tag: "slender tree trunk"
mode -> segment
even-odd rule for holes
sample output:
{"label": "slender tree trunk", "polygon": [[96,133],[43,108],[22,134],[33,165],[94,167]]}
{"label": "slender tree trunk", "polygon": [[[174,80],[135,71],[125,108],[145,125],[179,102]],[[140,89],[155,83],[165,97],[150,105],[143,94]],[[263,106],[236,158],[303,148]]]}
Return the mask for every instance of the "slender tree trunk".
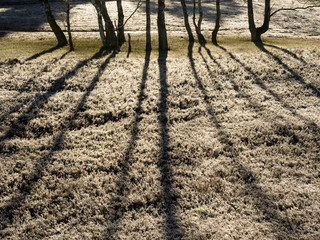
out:
{"label": "slender tree trunk", "polygon": [[196,2],[197,1],[193,0],[193,16],[192,20],[193,18],[193,23],[197,33],[196,15]]}
{"label": "slender tree trunk", "polygon": [[74,51],[74,47],[72,37],[71,31],[70,20],[70,0],[67,3],[67,25],[68,33],[69,41],[70,51]]}
{"label": "slender tree trunk", "polygon": [[167,51],[168,49],[167,32],[166,33],[165,16],[164,12],[165,4],[165,0],[158,0],[158,16],[157,20],[158,30],[159,50],[162,51]]}
{"label": "slender tree trunk", "polygon": [[201,26],[203,19],[203,13],[201,0],[198,0],[198,6],[199,16],[198,23],[198,27],[201,31]]}
{"label": "slender tree trunk", "polygon": [[99,31],[100,37],[103,44],[104,48],[107,48],[106,38],[105,37],[104,28],[103,24],[101,11],[100,7],[96,4],[94,0],[91,1],[91,2],[94,6],[97,12],[97,17],[98,21]]}
{"label": "slender tree trunk", "polygon": [[98,21],[99,29],[100,37],[104,47],[107,48],[107,44],[105,35],[104,28],[103,24],[101,11],[100,8],[97,8],[98,17]]}
{"label": "slender tree trunk", "polygon": [[118,19],[118,43],[120,47],[126,40],[125,41],[124,26],[124,17],[122,5],[122,0],[117,0]]}
{"label": "slender tree trunk", "polygon": [[113,49],[119,49],[118,44],[117,37],[116,35],[114,26],[111,20],[109,15],[105,4],[105,0],[94,0],[95,2],[99,7],[101,11],[101,13],[105,23],[106,37],[106,43],[108,48]]}
{"label": "slender tree trunk", "polygon": [[254,18],[253,5],[252,0],[248,0],[248,12],[249,28],[251,35],[251,40],[254,42],[261,42],[261,35],[267,31],[268,31],[269,27],[270,19],[270,0],[265,0],[265,1],[264,22],[262,26],[258,28],[256,28]]}
{"label": "slender tree trunk", "polygon": [[151,43],[151,21],[150,16],[151,12],[150,11],[150,0],[146,0],[146,51],[151,51],[152,48]]}
{"label": "slender tree trunk", "polygon": [[198,21],[198,25],[201,41],[199,41],[203,44],[206,44],[206,41],[204,37],[201,32],[201,26],[203,19],[203,14],[202,3],[201,1],[203,0],[198,0],[199,17]]}
{"label": "slender tree trunk", "polygon": [[258,35],[257,30],[255,25],[253,9],[253,5],[252,0],[248,0],[248,14],[249,28],[251,35],[251,40],[254,42],[261,42],[261,36]]}
{"label": "slender tree trunk", "polygon": [[195,27],[199,43],[202,45],[205,45],[206,43],[206,41],[204,37],[201,32],[201,25],[203,17],[203,13],[202,9],[201,0],[198,0],[198,5],[199,17],[198,24],[197,26],[196,19],[196,0],[193,0],[193,23]]}
{"label": "slender tree trunk", "polygon": [[264,21],[262,26],[258,28],[257,29],[258,33],[262,34],[268,31],[269,29],[270,18],[271,16],[270,17],[271,11],[270,4],[270,0],[265,0],[264,18]]}
{"label": "slender tree trunk", "polygon": [[216,14],[215,27],[212,33],[212,43],[216,45],[217,45],[217,36],[220,26],[221,11],[220,8],[220,0],[216,0]]}
{"label": "slender tree trunk", "polygon": [[184,16],[184,21],[186,29],[188,34],[189,40],[189,42],[194,42],[194,37],[190,26],[188,16],[189,18],[186,5],[185,0],[181,0],[181,3]]}
{"label": "slender tree trunk", "polygon": [[58,45],[59,47],[64,46],[68,44],[67,40],[64,34],[61,29],[56,22],[51,10],[48,0],[41,0],[41,2],[43,5],[44,6],[47,19],[48,22],[58,41]]}

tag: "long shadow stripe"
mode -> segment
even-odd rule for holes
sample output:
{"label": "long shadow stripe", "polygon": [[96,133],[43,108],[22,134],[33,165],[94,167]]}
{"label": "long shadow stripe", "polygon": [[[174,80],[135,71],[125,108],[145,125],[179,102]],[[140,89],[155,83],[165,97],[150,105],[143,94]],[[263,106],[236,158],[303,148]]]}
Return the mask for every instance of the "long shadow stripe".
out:
{"label": "long shadow stripe", "polygon": [[167,102],[168,94],[167,71],[166,60],[167,62],[167,51],[165,52],[159,52],[158,62],[160,74],[160,84],[161,88],[160,93],[160,98],[159,111],[160,109],[159,121],[161,133],[161,157],[158,166],[161,172],[161,183],[163,191],[163,198],[166,216],[166,227],[167,239],[178,239],[182,238],[180,228],[176,216],[176,194],[172,189],[174,180],[172,179],[174,178],[170,163],[170,157],[168,149],[169,141],[170,141],[168,131],[168,119],[167,115],[168,109]]}
{"label": "long shadow stripe", "polygon": [[55,51],[63,47],[58,46],[54,46],[56,47],[53,47],[49,49],[43,51],[35,54],[26,59],[25,62],[27,62],[38,58],[43,55],[54,52]]}
{"label": "long shadow stripe", "polygon": [[277,93],[268,88],[258,76],[254,72],[231,53],[225,48],[219,45],[218,46],[218,47],[227,53],[231,59],[238,63],[244,70],[252,76],[257,86],[258,86],[266,92],[270,94],[274,99],[282,105],[284,109],[286,109],[290,111],[292,115],[300,118],[306,122],[314,129],[318,132],[320,133],[320,127],[314,122],[298,113],[297,112],[296,110],[285,102],[281,98]]}
{"label": "long shadow stripe", "polygon": [[307,62],[301,57],[300,57],[296,54],[289,50],[275,45],[269,44],[263,44],[266,46],[280,50],[284,53],[288,55],[289,55],[295,59],[299,61],[303,64],[307,64]]}
{"label": "long shadow stripe", "polygon": [[[45,70],[48,66],[47,64],[45,67],[44,67],[36,74],[24,83],[19,89],[19,93],[18,93],[12,98],[15,99],[21,95],[28,87],[32,82],[33,79],[41,76],[41,75]],[[0,116],[0,123],[7,119],[12,113],[17,112],[26,104],[24,103],[20,103],[20,104],[13,106],[11,109]],[[55,59],[54,61],[49,64],[52,65],[63,59],[66,55],[70,53],[70,51],[65,52],[60,58]]]}
{"label": "long shadow stripe", "polygon": [[5,206],[0,208],[1,216],[1,221],[0,230],[4,230],[11,224],[13,224],[14,218],[14,210],[20,208],[25,202],[26,198],[30,195],[32,191],[36,186],[36,185],[42,177],[44,172],[50,163],[51,165],[54,161],[53,157],[56,152],[63,150],[62,146],[67,130],[72,127],[74,121],[77,117],[79,112],[83,107],[88,97],[98,82],[100,78],[110,61],[110,60],[116,56],[112,53],[100,67],[95,77],[93,78],[91,83],[86,90],[86,91],[80,100],[74,112],[67,118],[65,118],[69,120],[63,125],[65,126],[54,139],[50,152],[42,158],[34,168],[34,170],[24,178],[23,182],[21,182],[22,189],[13,197],[9,201]]}
{"label": "long shadow stripe", "polygon": [[[85,60],[78,63],[75,68],[56,80],[52,86],[44,93],[37,97],[35,100],[25,112],[21,114],[19,118],[13,123],[9,130],[6,131],[0,138],[0,144],[5,140],[15,136],[16,133],[23,135],[29,122],[36,117],[37,113],[33,113],[38,110],[44,107],[44,106],[52,96],[59,92],[63,90],[65,82],[76,74],[78,70],[87,64],[92,60],[100,57],[104,54],[102,49],[90,58]],[[1,150],[1,144],[0,147]]]}
{"label": "long shadow stripe", "polygon": [[[273,224],[274,229],[278,230],[275,226],[279,225],[283,227],[287,230],[286,233],[291,235],[293,229],[292,225],[289,220],[284,218],[273,209],[277,209],[277,205],[270,200],[275,198],[271,195],[266,194],[263,190],[258,184],[257,180],[254,178],[254,174],[242,164],[238,160],[240,150],[236,148],[234,143],[230,139],[230,134],[225,131],[217,119],[215,114],[209,101],[209,98],[195,67],[192,50],[192,44],[189,45],[188,53],[190,64],[194,77],[198,83],[198,87],[201,91],[203,95],[204,100],[207,106],[207,110],[215,127],[218,131],[218,139],[220,143],[224,145],[227,151],[232,154],[232,158],[234,167],[240,175],[248,192],[253,199],[255,199],[255,204],[259,210],[264,216],[265,220]],[[236,210],[235,206],[227,202],[229,204]]]}
{"label": "long shadow stripe", "polygon": [[[105,235],[106,239],[115,239],[114,234],[115,235],[118,229],[118,224],[125,212],[125,209],[121,209],[122,202],[119,202],[119,196],[125,196],[126,184],[129,170],[130,166],[130,162],[135,145],[138,138],[139,128],[139,124],[141,120],[142,106],[143,101],[145,98],[145,93],[146,83],[148,76],[148,71],[150,60],[150,53],[148,50],[145,57],[145,63],[143,68],[142,79],[140,86],[140,90],[138,98],[138,103],[137,105],[135,117],[131,124],[132,125],[131,136],[128,147],[125,152],[125,156],[123,160],[119,164],[121,171],[120,176],[116,184],[118,187],[114,196],[110,201],[110,205],[113,207],[108,210],[108,213],[104,217],[108,220],[112,221],[113,225],[109,225],[105,231]],[[114,206],[120,206],[118,207]]]}
{"label": "long shadow stripe", "polygon": [[320,98],[320,92],[318,88],[309,83],[306,83],[304,79],[291,68],[285,63],[276,55],[271,52],[265,48],[263,44],[255,44],[261,51],[265,53],[269,56],[287,71],[291,74],[296,81],[297,81],[303,86],[308,89],[312,90],[315,95]]}

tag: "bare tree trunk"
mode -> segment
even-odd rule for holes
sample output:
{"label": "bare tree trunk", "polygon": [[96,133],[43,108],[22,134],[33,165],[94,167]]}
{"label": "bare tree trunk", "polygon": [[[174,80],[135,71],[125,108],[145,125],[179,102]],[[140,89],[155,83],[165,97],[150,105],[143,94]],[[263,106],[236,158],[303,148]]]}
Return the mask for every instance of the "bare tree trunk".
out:
{"label": "bare tree trunk", "polygon": [[257,29],[258,33],[260,33],[260,35],[264,33],[269,30],[269,26],[271,15],[270,17],[271,11],[270,4],[270,0],[265,0],[264,18],[264,21],[262,26],[258,28]]}
{"label": "bare tree trunk", "polygon": [[72,37],[71,31],[70,20],[70,0],[68,0],[67,5],[67,25],[68,33],[69,41],[70,51],[74,51],[74,47]]}
{"label": "bare tree trunk", "polygon": [[202,7],[201,0],[198,0],[198,6],[199,16],[198,23],[198,27],[201,31],[201,26],[203,19],[203,12]]}
{"label": "bare tree trunk", "polygon": [[152,47],[151,46],[151,24],[150,13],[151,15],[150,8],[150,0],[146,0],[146,51],[151,51]]}
{"label": "bare tree trunk", "polygon": [[98,5],[101,11],[101,13],[105,23],[106,37],[106,42],[107,48],[113,49],[117,49],[118,50],[119,48],[114,26],[111,20],[109,15],[105,4],[105,0],[94,0],[96,5]]}
{"label": "bare tree trunk", "polygon": [[67,40],[64,34],[61,29],[56,22],[51,10],[48,0],[40,0],[43,5],[44,6],[47,19],[48,22],[58,41],[58,45],[59,47],[64,46],[68,44]]}
{"label": "bare tree trunk", "polygon": [[249,28],[251,35],[251,40],[254,42],[261,42],[261,36],[258,35],[257,30],[255,25],[253,9],[253,5],[252,0],[248,0],[248,14]]}
{"label": "bare tree trunk", "polygon": [[91,1],[91,2],[94,6],[97,12],[97,17],[98,21],[99,31],[100,37],[103,44],[104,48],[107,48],[106,38],[105,37],[104,28],[103,24],[101,11],[100,7],[96,4],[94,0]]}
{"label": "bare tree trunk", "polygon": [[216,45],[217,45],[217,36],[220,26],[221,11],[220,8],[220,0],[216,0],[216,16],[215,27],[212,33],[212,43]]}
{"label": "bare tree trunk", "polygon": [[117,0],[118,19],[118,36],[118,43],[120,47],[126,40],[125,41],[124,26],[124,17],[122,5],[122,0]]}
{"label": "bare tree trunk", "polygon": [[98,17],[98,21],[99,29],[100,37],[102,41],[104,47],[107,48],[107,44],[105,35],[104,30],[103,22],[102,20],[102,16],[100,8],[97,8]]}
{"label": "bare tree trunk", "polygon": [[203,17],[203,13],[201,4],[201,0],[198,0],[198,5],[199,17],[198,24],[197,26],[196,19],[196,0],[193,0],[193,23],[195,27],[199,43],[202,45],[205,45],[206,43],[206,41],[204,37],[201,32],[201,25]]}
{"label": "bare tree trunk", "polygon": [[261,35],[267,31],[268,31],[269,27],[270,19],[270,0],[265,0],[265,1],[264,22],[262,26],[258,28],[256,28],[254,19],[253,6],[252,0],[248,0],[248,12],[249,28],[251,35],[251,40],[254,42],[261,42]]}
{"label": "bare tree trunk", "polygon": [[186,29],[188,34],[189,40],[189,42],[194,42],[194,37],[190,26],[188,16],[189,18],[186,5],[185,0],[181,0],[181,3],[184,16],[184,21]]}
{"label": "bare tree trunk", "polygon": [[158,16],[157,20],[158,30],[159,48],[160,51],[167,51],[168,49],[167,32],[166,33],[165,16],[164,12],[165,4],[165,0],[158,0]]}

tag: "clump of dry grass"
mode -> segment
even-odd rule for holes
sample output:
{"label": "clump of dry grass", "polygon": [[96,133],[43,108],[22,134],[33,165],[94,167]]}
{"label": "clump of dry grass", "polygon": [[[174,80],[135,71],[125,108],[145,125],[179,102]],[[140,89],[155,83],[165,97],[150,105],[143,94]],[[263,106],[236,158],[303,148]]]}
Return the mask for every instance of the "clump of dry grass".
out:
{"label": "clump of dry grass", "polygon": [[193,49],[179,51],[178,45],[188,47],[186,40],[175,40],[171,51],[160,59],[156,51],[149,55],[143,52],[144,42],[133,38],[136,47],[128,56],[126,44],[120,54],[94,54],[91,49],[99,50],[99,44],[92,43],[92,48],[66,55],[67,49],[60,49],[26,61],[31,56],[37,53],[35,49],[15,52],[7,59],[1,59],[0,93],[1,103],[0,121],[1,176],[0,191],[0,235],[2,239],[22,238],[153,239],[226,239],[231,238],[278,239],[319,239],[319,174],[320,124],[318,47],[280,45],[271,39],[263,51],[244,40],[237,49],[233,41],[227,39],[218,47],[209,45],[201,49],[196,43]]}

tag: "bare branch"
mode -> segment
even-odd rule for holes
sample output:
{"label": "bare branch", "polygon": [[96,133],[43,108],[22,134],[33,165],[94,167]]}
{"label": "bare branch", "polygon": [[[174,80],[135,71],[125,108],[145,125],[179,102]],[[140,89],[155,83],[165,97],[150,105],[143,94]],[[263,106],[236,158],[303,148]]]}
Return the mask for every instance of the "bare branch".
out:
{"label": "bare branch", "polygon": [[117,26],[119,27],[115,29],[118,30],[124,27],[126,24],[130,19],[137,11],[141,6],[142,4],[142,0],[139,0],[139,1],[136,8],[135,9],[131,14],[126,20],[123,24],[122,26]]}
{"label": "bare branch", "polygon": [[311,5],[309,6],[302,7],[288,8],[281,8],[276,10],[270,14],[270,18],[271,17],[277,13],[281,11],[291,11],[300,10],[304,10],[312,8],[316,8],[320,7],[320,5]]}

